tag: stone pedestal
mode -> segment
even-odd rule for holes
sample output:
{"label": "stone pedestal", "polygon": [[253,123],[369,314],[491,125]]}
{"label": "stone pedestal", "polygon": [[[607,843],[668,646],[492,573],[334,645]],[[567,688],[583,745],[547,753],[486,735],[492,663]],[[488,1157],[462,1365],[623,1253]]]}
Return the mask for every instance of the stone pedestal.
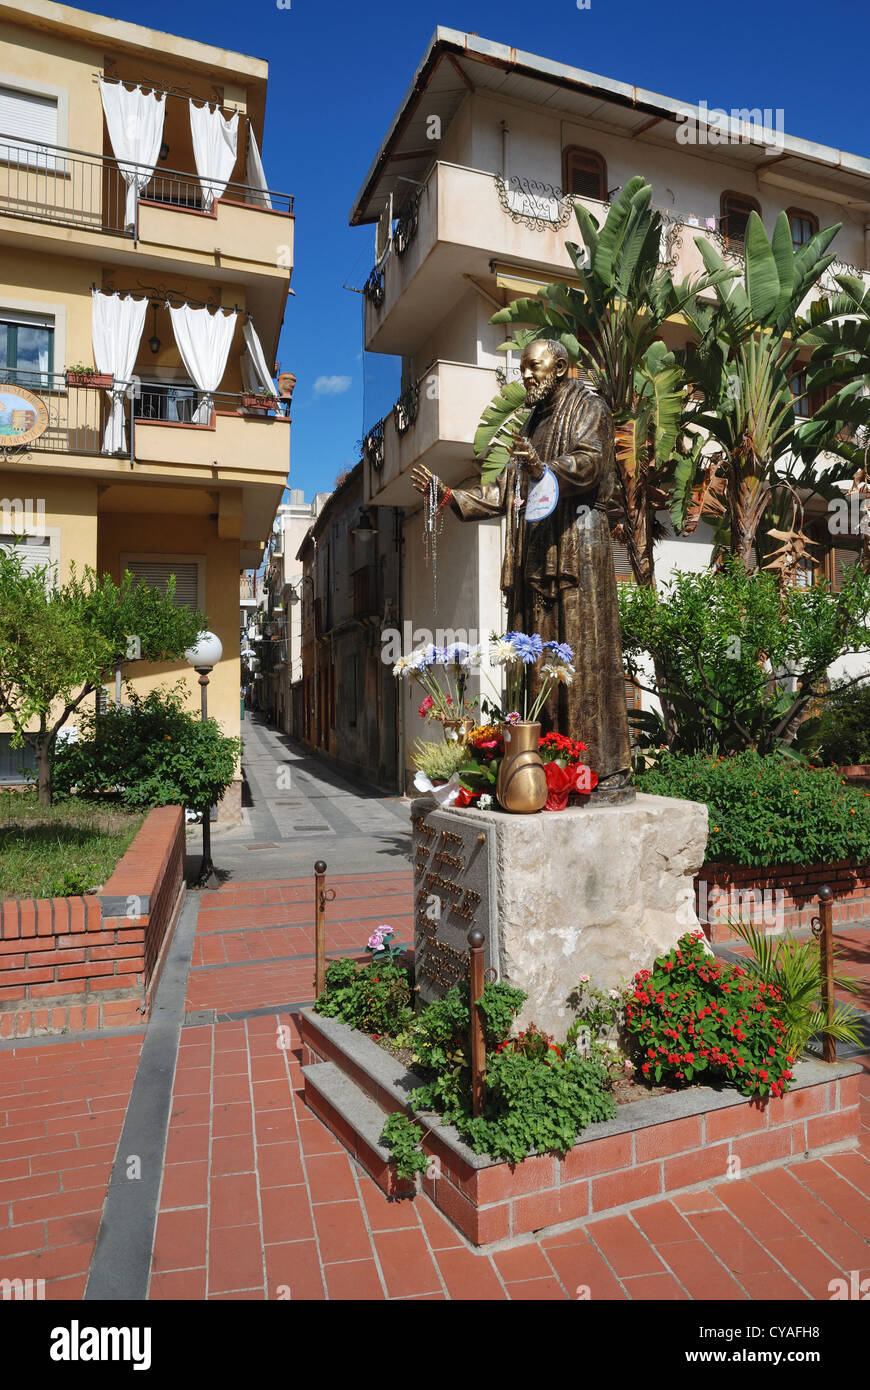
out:
{"label": "stone pedestal", "polygon": [[694,906],[693,878],[703,862],[707,835],[707,807],[690,801],[639,794],[633,802],[621,805],[580,807],[529,815],[467,809],[443,811],[428,797],[412,803],[416,893],[415,936],[418,981],[423,999],[439,996],[451,981],[451,962],[458,968],[468,929],[478,925],[487,935],[487,956],[501,980],[526,990],[528,999],[518,1024],[534,1023],[562,1039],[574,1015],[568,999],[585,972],[597,988],[616,988],[673,946],[682,934],[699,926]]}

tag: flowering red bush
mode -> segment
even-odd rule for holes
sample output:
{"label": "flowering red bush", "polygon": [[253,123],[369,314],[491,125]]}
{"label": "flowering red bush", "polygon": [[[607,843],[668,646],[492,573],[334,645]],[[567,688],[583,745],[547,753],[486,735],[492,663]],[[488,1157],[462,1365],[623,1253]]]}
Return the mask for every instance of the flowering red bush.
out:
{"label": "flowering red bush", "polygon": [[670,1084],[690,1082],[706,1071],[711,1081],[726,1080],[746,1095],[784,1096],[794,1075],[789,1068],[794,1060],[785,1046],[786,1027],[778,1012],[782,997],[777,989],[748,974],[741,967],[729,965],[707,954],[701,944],[703,933],[686,934],[667,956],[657,959],[652,969],[637,973],[625,1010],[625,1024],[641,1049],[641,1071],[647,1077]]}

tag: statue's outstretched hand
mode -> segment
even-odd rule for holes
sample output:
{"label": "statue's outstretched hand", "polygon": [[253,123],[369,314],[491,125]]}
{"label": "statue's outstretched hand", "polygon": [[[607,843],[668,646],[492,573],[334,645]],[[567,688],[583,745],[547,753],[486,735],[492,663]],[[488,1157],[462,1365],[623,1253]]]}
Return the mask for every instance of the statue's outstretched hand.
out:
{"label": "statue's outstretched hand", "polygon": [[443,496],[445,490],[443,484],[424,465],[417,465],[411,470],[410,479],[413,487],[418,491],[425,494],[433,480],[436,484],[439,502]]}
{"label": "statue's outstretched hand", "polygon": [[511,455],[532,479],[537,480],[544,475],[544,465],[540,459],[531,441],[524,437],[520,437],[512,449]]}

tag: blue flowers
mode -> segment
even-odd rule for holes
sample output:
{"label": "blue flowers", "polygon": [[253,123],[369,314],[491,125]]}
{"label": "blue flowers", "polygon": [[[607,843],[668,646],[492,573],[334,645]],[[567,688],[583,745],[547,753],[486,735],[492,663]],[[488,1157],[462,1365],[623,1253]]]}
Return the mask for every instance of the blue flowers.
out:
{"label": "blue flowers", "polygon": [[549,641],[543,644],[544,650],[552,651],[563,663],[572,663],[574,656],[572,648],[566,643],[559,643],[555,641]]}
{"label": "blue flowers", "polygon": [[541,656],[543,651],[542,638],[537,634],[529,634],[517,633],[508,634],[507,639],[518,653],[524,665],[534,664]]}

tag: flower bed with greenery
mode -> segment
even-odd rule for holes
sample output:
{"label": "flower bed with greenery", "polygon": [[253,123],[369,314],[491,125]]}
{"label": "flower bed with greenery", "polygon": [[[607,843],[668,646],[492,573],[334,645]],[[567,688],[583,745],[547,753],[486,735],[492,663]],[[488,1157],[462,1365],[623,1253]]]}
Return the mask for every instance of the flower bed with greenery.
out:
{"label": "flower bed with greenery", "polygon": [[105,810],[74,800],[48,808],[39,804],[35,790],[0,792],[0,899],[19,897],[47,898],[87,893],[106,882],[129,847],[143,820],[142,815],[119,808]]}
{"label": "flower bed with greenery", "polygon": [[[327,969],[325,992],[316,1000],[315,1011],[368,1033],[419,1075],[421,1084],[407,1094],[411,1111],[438,1113],[474,1152],[517,1164],[532,1153],[566,1155],[587,1125],[613,1118],[621,1087],[635,1099],[697,1084],[732,1087],[749,1098],[783,1097],[793,1082],[792,1065],[816,1035],[825,1034],[856,1042],[858,1023],[848,1007],[839,1004],[830,1023],[820,1010],[821,960],[818,942],[770,942],[750,929],[741,933],[752,954],[739,965],[723,962],[705,951],[702,932],[689,933],[624,989],[598,989],[584,973],[571,1000],[576,1016],[562,1045],[532,1024],[514,1037],[511,1031],[527,995],[503,983],[488,983],[479,1004],[486,1046],[486,1081],[483,1114],[474,1117],[471,1101],[470,1028],[472,1015],[467,980],[415,1015],[413,974],[398,948],[391,947],[392,928],[382,925],[369,940],[372,961],[334,960]],[[385,1124],[381,1141],[391,1148],[398,1178],[409,1181],[426,1169],[423,1126],[409,1115],[393,1114]],[[854,982],[838,975],[837,985],[854,991]]]}
{"label": "flower bed with greenery", "polygon": [[657,766],[635,777],[638,791],[704,802],[710,811],[706,860],[748,866],[833,863],[846,860],[870,861],[870,799],[861,790],[847,786],[835,770],[787,762],[777,755],[764,756],[748,751],[728,757],[661,753]]}

